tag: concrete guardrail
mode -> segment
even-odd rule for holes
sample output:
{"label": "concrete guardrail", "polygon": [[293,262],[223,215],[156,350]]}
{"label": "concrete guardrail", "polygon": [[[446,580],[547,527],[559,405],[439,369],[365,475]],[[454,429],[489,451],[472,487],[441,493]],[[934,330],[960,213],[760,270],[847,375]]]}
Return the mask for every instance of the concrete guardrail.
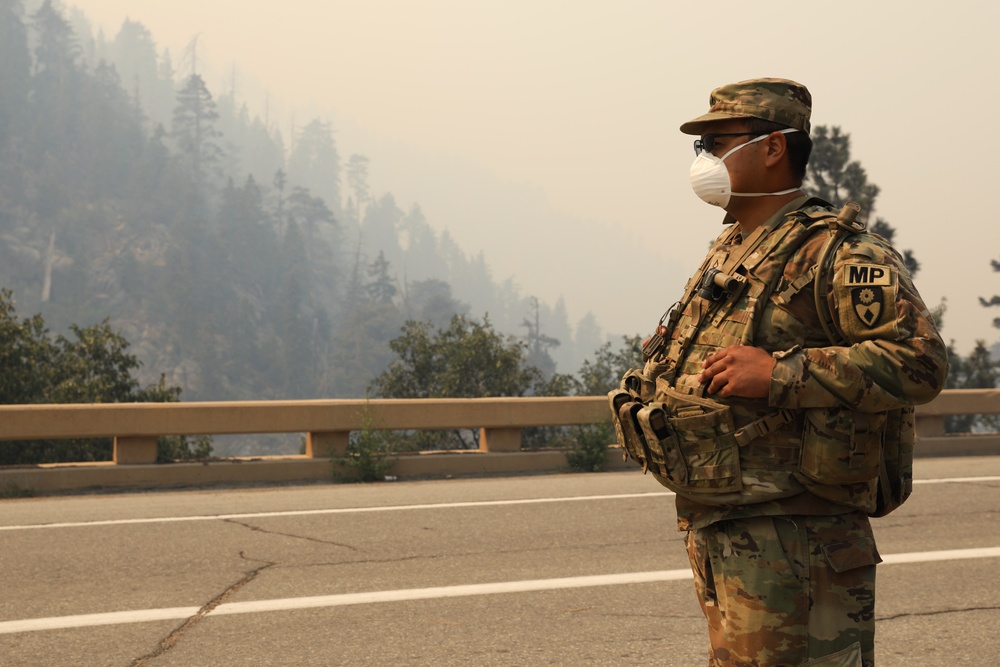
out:
{"label": "concrete guardrail", "polygon": [[[527,398],[335,400],[0,406],[0,448],[2,441],[114,437],[113,462],[0,467],[0,489],[8,485],[42,492],[98,487],[177,486],[219,483],[284,482],[332,479],[331,458],[346,451],[351,433],[366,427],[388,430],[480,429],[479,450],[400,454],[392,474],[404,477],[521,473],[567,469],[563,451],[521,451],[521,432],[524,427],[557,426],[600,423],[608,420],[607,400],[603,397],[537,397]],[[986,390],[945,390],[935,401],[917,408],[917,455],[955,455],[1000,453],[1000,434],[944,435],[944,418],[949,415],[1000,414],[1000,389]],[[304,456],[264,457],[156,464],[158,436],[297,433],[305,434]],[[621,467],[621,450],[608,449],[607,461],[610,468]]]}

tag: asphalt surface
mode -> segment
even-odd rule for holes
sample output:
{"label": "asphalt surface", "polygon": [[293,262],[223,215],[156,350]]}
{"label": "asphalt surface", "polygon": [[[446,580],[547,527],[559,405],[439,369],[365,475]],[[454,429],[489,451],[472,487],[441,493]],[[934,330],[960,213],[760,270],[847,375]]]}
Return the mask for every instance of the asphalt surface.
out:
{"label": "asphalt surface", "polygon": [[[674,530],[673,498],[649,477],[631,472],[347,485],[188,491],[1,500],[0,505],[0,666],[432,665],[706,665],[706,632],[693,592],[681,535]],[[1000,457],[918,459],[916,493],[899,511],[874,523],[879,549],[887,562],[879,568],[877,601],[879,666],[993,665],[1000,652]]]}

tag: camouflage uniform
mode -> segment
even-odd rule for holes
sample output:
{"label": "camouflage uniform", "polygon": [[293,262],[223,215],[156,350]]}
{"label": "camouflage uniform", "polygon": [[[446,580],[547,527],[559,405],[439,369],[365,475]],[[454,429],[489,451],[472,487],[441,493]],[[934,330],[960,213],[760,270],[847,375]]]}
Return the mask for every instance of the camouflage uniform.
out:
{"label": "camouflage uniform", "polygon": [[758,517],[725,521],[688,533],[687,546],[695,577],[696,594],[707,619],[712,650],[709,665],[797,666],[809,659],[820,659],[845,649],[853,661],[828,660],[827,667],[854,667],[863,654],[873,665],[875,561],[878,557],[867,517],[859,512],[825,517]]}
{"label": "camouflage uniform", "polygon": [[[948,371],[945,347],[899,255],[879,236],[863,233],[850,235],[838,247],[826,276],[815,270],[831,232],[813,222],[833,210],[823,201],[800,196],[777,212],[746,240],[736,224],[721,235],[686,291],[689,297],[672,320],[663,344],[644,367],[646,400],[663,401],[679,393],[713,400],[730,408],[732,425],[720,432],[747,430],[779,411],[782,418],[749,441],[725,447],[700,441],[683,443],[683,479],[660,480],[677,490],[678,529],[688,531],[687,544],[699,600],[710,626],[710,666],[841,666],[874,665],[874,567],[880,561],[868,518],[875,505],[879,452],[889,410],[931,400],[941,389]],[[757,116],[808,132],[811,99],[798,83],[771,79],[744,82],[713,91],[711,112],[682,126],[682,131],[699,135],[710,122],[724,118]],[[767,399],[708,396],[699,376],[707,356],[737,343],[767,350],[776,360]],[[694,294],[705,270],[722,267],[743,280],[736,292],[715,300]],[[820,318],[825,318],[843,340],[831,344]],[[817,310],[813,291],[819,285],[825,308]]]}

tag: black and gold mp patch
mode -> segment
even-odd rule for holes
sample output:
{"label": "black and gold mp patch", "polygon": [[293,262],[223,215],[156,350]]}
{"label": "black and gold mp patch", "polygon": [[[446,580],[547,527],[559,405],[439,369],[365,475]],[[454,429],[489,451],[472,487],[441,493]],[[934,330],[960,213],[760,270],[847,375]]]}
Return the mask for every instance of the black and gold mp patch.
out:
{"label": "black and gold mp patch", "polygon": [[850,289],[851,303],[853,311],[863,325],[872,330],[878,325],[886,310],[884,288],[892,286],[892,272],[887,266],[864,264],[845,266],[845,286]]}

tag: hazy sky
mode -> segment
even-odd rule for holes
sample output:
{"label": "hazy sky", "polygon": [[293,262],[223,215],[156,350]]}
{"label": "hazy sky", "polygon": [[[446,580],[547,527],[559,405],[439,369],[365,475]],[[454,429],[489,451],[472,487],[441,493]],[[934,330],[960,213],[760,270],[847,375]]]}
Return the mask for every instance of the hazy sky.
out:
{"label": "hazy sky", "polygon": [[[1000,309],[982,309],[977,297],[1000,294],[1000,273],[991,272],[989,259],[1000,259],[1000,239],[991,196],[999,189],[1000,135],[992,125],[1000,105],[998,80],[1000,2],[954,0],[949,3],[857,0],[830,2],[673,2],[669,0],[284,0],[71,0],[112,38],[126,16],[145,24],[179,66],[185,45],[198,33],[208,71],[227,72],[238,62],[238,88],[254,112],[263,113],[265,89],[286,137],[293,121],[319,115],[334,120],[342,157],[358,151],[372,157],[372,189],[393,192],[403,209],[418,201],[433,225],[448,228],[468,252],[483,250],[498,280],[512,275],[524,290],[551,301],[563,294],[573,320],[592,310],[606,329],[626,334],[650,330],[665,307],[673,302],[719,228],[721,212],[700,202],[691,192],[686,173],[693,156],[690,138],[677,132],[678,124],[706,110],[709,90],[724,83],[760,76],[788,77],[808,85],[814,97],[813,125],[839,125],[852,136],[853,155],[882,189],[876,213],[897,228],[896,246],[913,250],[923,267],[916,284],[929,305],[949,300],[943,335],[966,353],[978,337],[996,342],[1000,332],[989,325]],[[520,204],[479,221],[464,219],[476,174],[498,191],[510,186]],[[604,253],[604,266],[574,267],[576,245]],[[635,293],[616,301],[606,284],[627,278]],[[540,231],[537,254],[515,250],[531,230]],[[221,91],[221,75],[209,85]]]}

